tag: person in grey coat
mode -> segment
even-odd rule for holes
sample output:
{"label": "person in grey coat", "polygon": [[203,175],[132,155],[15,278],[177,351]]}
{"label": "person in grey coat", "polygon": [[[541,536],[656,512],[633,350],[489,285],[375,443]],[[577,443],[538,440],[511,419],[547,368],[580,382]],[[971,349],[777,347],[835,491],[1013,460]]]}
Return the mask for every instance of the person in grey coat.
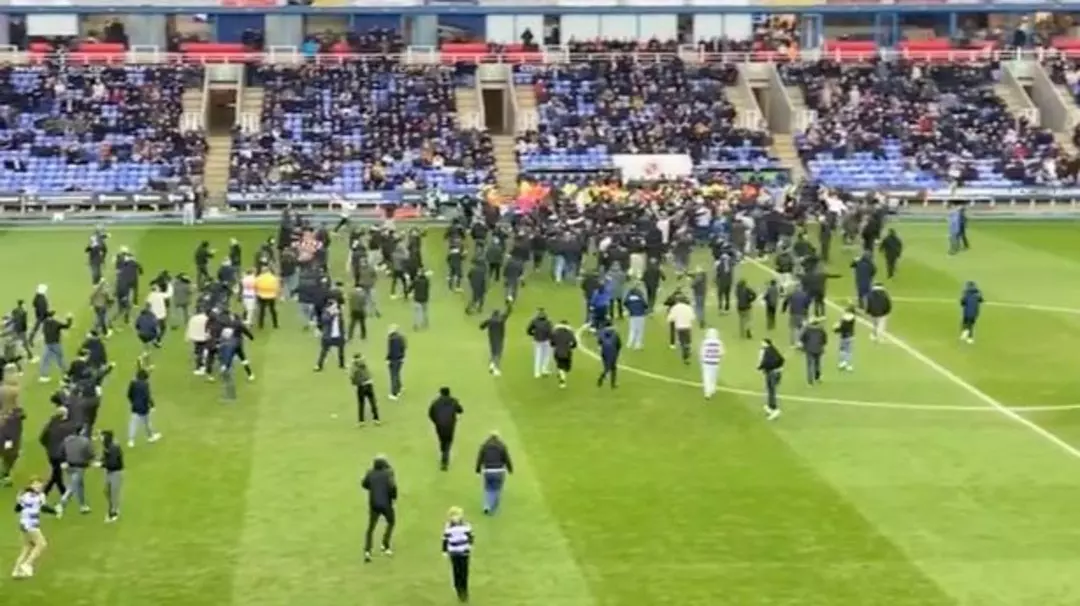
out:
{"label": "person in grey coat", "polygon": [[62,514],[62,510],[74,495],[80,506],[80,512],[85,514],[90,511],[85,492],[85,473],[88,467],[93,463],[95,456],[91,439],[82,432],[77,432],[68,436],[63,443],[63,452],[68,478],[67,489],[56,508],[58,518]]}
{"label": "person in grey coat", "polygon": [[186,327],[190,317],[190,310],[192,290],[192,285],[190,279],[185,273],[181,272],[174,279],[172,283],[172,295],[170,301],[170,306],[175,313],[170,314],[173,329],[182,327]]}

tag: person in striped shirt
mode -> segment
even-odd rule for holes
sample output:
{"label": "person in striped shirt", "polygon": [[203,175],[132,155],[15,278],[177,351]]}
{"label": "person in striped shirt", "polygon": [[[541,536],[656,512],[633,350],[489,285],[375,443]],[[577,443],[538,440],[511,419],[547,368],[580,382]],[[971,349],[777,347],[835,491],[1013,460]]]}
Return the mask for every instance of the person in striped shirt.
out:
{"label": "person in striped shirt", "polygon": [[454,588],[459,601],[463,603],[468,602],[469,561],[474,539],[471,527],[464,517],[463,510],[459,507],[452,507],[449,511],[447,524],[444,529],[442,543],[442,551],[450,560]]}
{"label": "person in striped shirt", "polygon": [[711,398],[716,393],[718,384],[720,363],[725,353],[725,349],[717,329],[709,328],[706,332],[705,337],[701,344],[699,355],[702,373],[702,382],[705,399]]}
{"label": "person in striped shirt", "polygon": [[19,579],[32,577],[34,573],[33,565],[46,548],[46,540],[40,529],[40,516],[42,512],[55,514],[56,510],[46,503],[46,497],[42,490],[42,483],[40,479],[34,478],[23,492],[19,495],[14,509],[19,518],[19,525],[23,539],[23,546],[15,564],[12,574],[13,578]]}

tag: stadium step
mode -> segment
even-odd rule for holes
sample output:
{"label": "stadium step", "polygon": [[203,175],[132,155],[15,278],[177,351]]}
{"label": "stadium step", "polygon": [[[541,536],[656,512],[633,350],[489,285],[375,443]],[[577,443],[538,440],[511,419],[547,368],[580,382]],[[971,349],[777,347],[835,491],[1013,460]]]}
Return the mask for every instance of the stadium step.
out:
{"label": "stadium step", "polygon": [[237,116],[237,123],[247,132],[257,132],[260,128],[265,94],[261,87],[244,87],[241,91],[240,111]]}
{"label": "stadium step", "polygon": [[514,87],[514,92],[517,103],[517,107],[518,115],[516,121],[516,133],[522,133],[526,131],[536,130],[539,120],[536,95],[534,90],[531,85],[519,85]]}
{"label": "stadium step", "polygon": [[205,128],[206,120],[206,111],[204,90],[201,86],[197,88],[190,88],[185,90],[182,97],[182,107],[183,117],[182,130],[193,130]]}
{"label": "stadium step", "polygon": [[736,113],[735,123],[738,127],[750,130],[758,130],[766,128],[762,111],[749,86],[748,87],[741,78],[737,84],[725,87],[726,97],[733,106]]}
{"label": "stadium step", "polygon": [[458,116],[458,122],[464,128],[483,128],[485,123],[483,117],[478,96],[477,90],[473,85],[455,88],[455,95],[456,109]]}
{"label": "stadium step", "polygon": [[222,200],[226,192],[229,177],[232,140],[231,135],[212,135],[208,137],[208,143],[209,149],[207,153],[204,175],[204,184],[210,195],[211,200]]}
{"label": "stadium step", "polygon": [[511,195],[518,190],[517,182],[519,170],[515,155],[515,140],[513,136],[507,135],[497,135],[492,137],[496,164],[497,180],[500,192],[507,195]]}
{"label": "stadium step", "polygon": [[1074,157],[1080,154],[1080,151],[1073,141],[1071,133],[1054,132],[1055,141],[1063,152],[1068,156],[1072,156]]}
{"label": "stadium step", "polygon": [[1016,88],[1006,83],[1001,82],[994,84],[994,94],[1004,102],[1010,114],[1017,118],[1025,117],[1025,113],[1034,110],[1037,117],[1037,109],[1027,96],[1017,91]]}
{"label": "stadium step", "polygon": [[773,143],[771,147],[771,151],[774,156],[781,161],[782,165],[790,169],[792,180],[798,182],[805,178],[805,171],[801,160],[796,150],[792,134],[772,133]]}
{"label": "stadium step", "polygon": [[787,93],[791,106],[792,111],[795,112],[808,109],[806,102],[805,97],[801,88],[797,86],[785,86],[785,92]]}

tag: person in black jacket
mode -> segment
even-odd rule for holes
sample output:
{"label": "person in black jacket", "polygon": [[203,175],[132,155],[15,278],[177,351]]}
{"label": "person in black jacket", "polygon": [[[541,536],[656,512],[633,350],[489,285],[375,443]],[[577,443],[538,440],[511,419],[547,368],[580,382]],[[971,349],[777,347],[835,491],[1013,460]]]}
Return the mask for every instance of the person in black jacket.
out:
{"label": "person in black jacket", "polygon": [[45,383],[49,381],[49,372],[54,363],[63,374],[66,365],[64,359],[61,341],[63,331],[71,328],[73,321],[72,314],[68,315],[63,323],[57,320],[54,312],[50,310],[41,324],[44,342],[44,350],[39,369],[39,382]]}
{"label": "person in black jacket", "polygon": [[867,296],[866,312],[870,319],[872,327],[870,337],[871,341],[882,341],[885,337],[887,319],[892,309],[892,303],[890,295],[881,283],[876,283],[871,288],[870,292]]}
{"label": "person in black jacket", "polygon": [[413,326],[414,330],[423,330],[429,328],[429,314],[428,310],[430,298],[430,281],[429,274],[421,268],[416,274],[415,279],[408,282],[405,288],[405,296],[412,296],[413,304]]}
{"label": "person in black jacket", "polygon": [[58,489],[61,495],[67,493],[67,488],[64,482],[63,465],[66,461],[63,444],[67,437],[75,433],[77,427],[70,421],[67,407],[57,407],[40,434],[39,442],[45,450],[50,466],[50,478],[42,493],[47,496],[54,486]]}
{"label": "person in black jacket", "polygon": [[454,437],[458,416],[463,413],[463,409],[458,400],[452,396],[449,387],[441,387],[439,391],[439,397],[435,399],[429,407],[428,416],[436,431],[440,454],[440,469],[444,471],[448,469],[450,458],[450,452]]}
{"label": "person in black jacket", "polygon": [[28,336],[29,332],[29,319],[24,300],[19,299],[16,304],[15,308],[10,312],[8,328],[11,332],[12,338],[21,345],[25,353],[28,362],[33,363],[36,359],[31,349]]}
{"label": "person in black jacket", "polygon": [[105,493],[108,507],[105,522],[110,523],[117,521],[120,511],[120,497],[123,480],[124,459],[122,450],[115,440],[113,430],[102,431],[103,449],[101,460],[101,466],[105,474]]}
{"label": "person in black jacket", "polygon": [[482,476],[484,491],[484,515],[493,515],[498,508],[501,499],[501,495],[505,482],[506,475],[513,472],[513,465],[508,449],[502,440],[498,432],[493,431],[480,447],[476,461],[475,472]]}
{"label": "person in black jacket", "polygon": [[735,289],[736,307],[739,324],[739,331],[740,335],[747,339],[752,338],[751,325],[752,327],[752,315],[753,305],[757,298],[757,294],[748,284],[745,279],[740,279],[737,283]]}
{"label": "person in black jacket", "polygon": [[373,534],[380,517],[387,521],[381,544],[383,553],[388,556],[392,555],[391,544],[392,533],[396,522],[394,506],[398,496],[398,490],[394,473],[386,457],[379,454],[374,460],[371,469],[366,472],[361,484],[368,494],[369,514],[368,524],[365,536],[364,559],[366,563],[371,561],[371,553],[373,541]]}
{"label": "person in black jacket", "polygon": [[389,374],[390,389],[389,400],[397,400],[403,390],[402,371],[406,356],[407,342],[405,338],[399,331],[397,325],[391,325],[388,332],[386,357]]}
{"label": "person in black jacket", "polygon": [[781,413],[777,398],[777,389],[781,380],[781,372],[785,362],[784,357],[770,339],[764,339],[762,345],[757,368],[763,375],[765,381],[766,399],[765,409],[769,420],[774,420],[779,417]]}
{"label": "person in black jacket", "polygon": [[821,382],[821,361],[827,345],[828,337],[826,332],[821,325],[820,319],[814,318],[804,329],[800,338],[802,349],[806,357],[807,382],[810,386]]}
{"label": "person in black jacket", "polygon": [[137,431],[140,425],[144,428],[148,442],[152,443],[158,441],[162,435],[154,430],[151,423],[151,414],[155,404],[149,380],[149,372],[141,368],[136,371],[134,379],[129,384],[127,391],[127,397],[130,408],[130,417],[128,431],[128,448],[134,448]]}
{"label": "person in black jacket", "polygon": [[24,422],[27,416],[21,407],[16,407],[7,411],[0,412],[0,486],[10,486],[12,482],[10,475],[20,455]]}
{"label": "person in black jacket", "polygon": [[45,284],[39,284],[32,299],[31,305],[34,312],[35,321],[33,326],[29,333],[28,342],[32,347],[38,330],[42,328],[45,321],[49,316],[50,306],[47,296],[48,286]]}

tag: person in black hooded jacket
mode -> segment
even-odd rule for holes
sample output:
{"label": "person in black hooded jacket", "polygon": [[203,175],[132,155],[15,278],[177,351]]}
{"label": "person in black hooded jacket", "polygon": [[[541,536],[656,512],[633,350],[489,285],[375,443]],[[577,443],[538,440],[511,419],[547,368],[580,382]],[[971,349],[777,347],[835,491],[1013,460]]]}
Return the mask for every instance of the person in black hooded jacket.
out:
{"label": "person in black hooded jacket", "polygon": [[365,536],[364,557],[365,562],[370,562],[373,543],[373,534],[380,518],[385,519],[386,524],[381,543],[383,553],[388,556],[392,555],[391,544],[392,533],[396,522],[394,506],[398,496],[398,491],[394,472],[385,456],[379,455],[374,460],[372,466],[365,475],[361,484],[368,494],[369,512],[368,524]]}

